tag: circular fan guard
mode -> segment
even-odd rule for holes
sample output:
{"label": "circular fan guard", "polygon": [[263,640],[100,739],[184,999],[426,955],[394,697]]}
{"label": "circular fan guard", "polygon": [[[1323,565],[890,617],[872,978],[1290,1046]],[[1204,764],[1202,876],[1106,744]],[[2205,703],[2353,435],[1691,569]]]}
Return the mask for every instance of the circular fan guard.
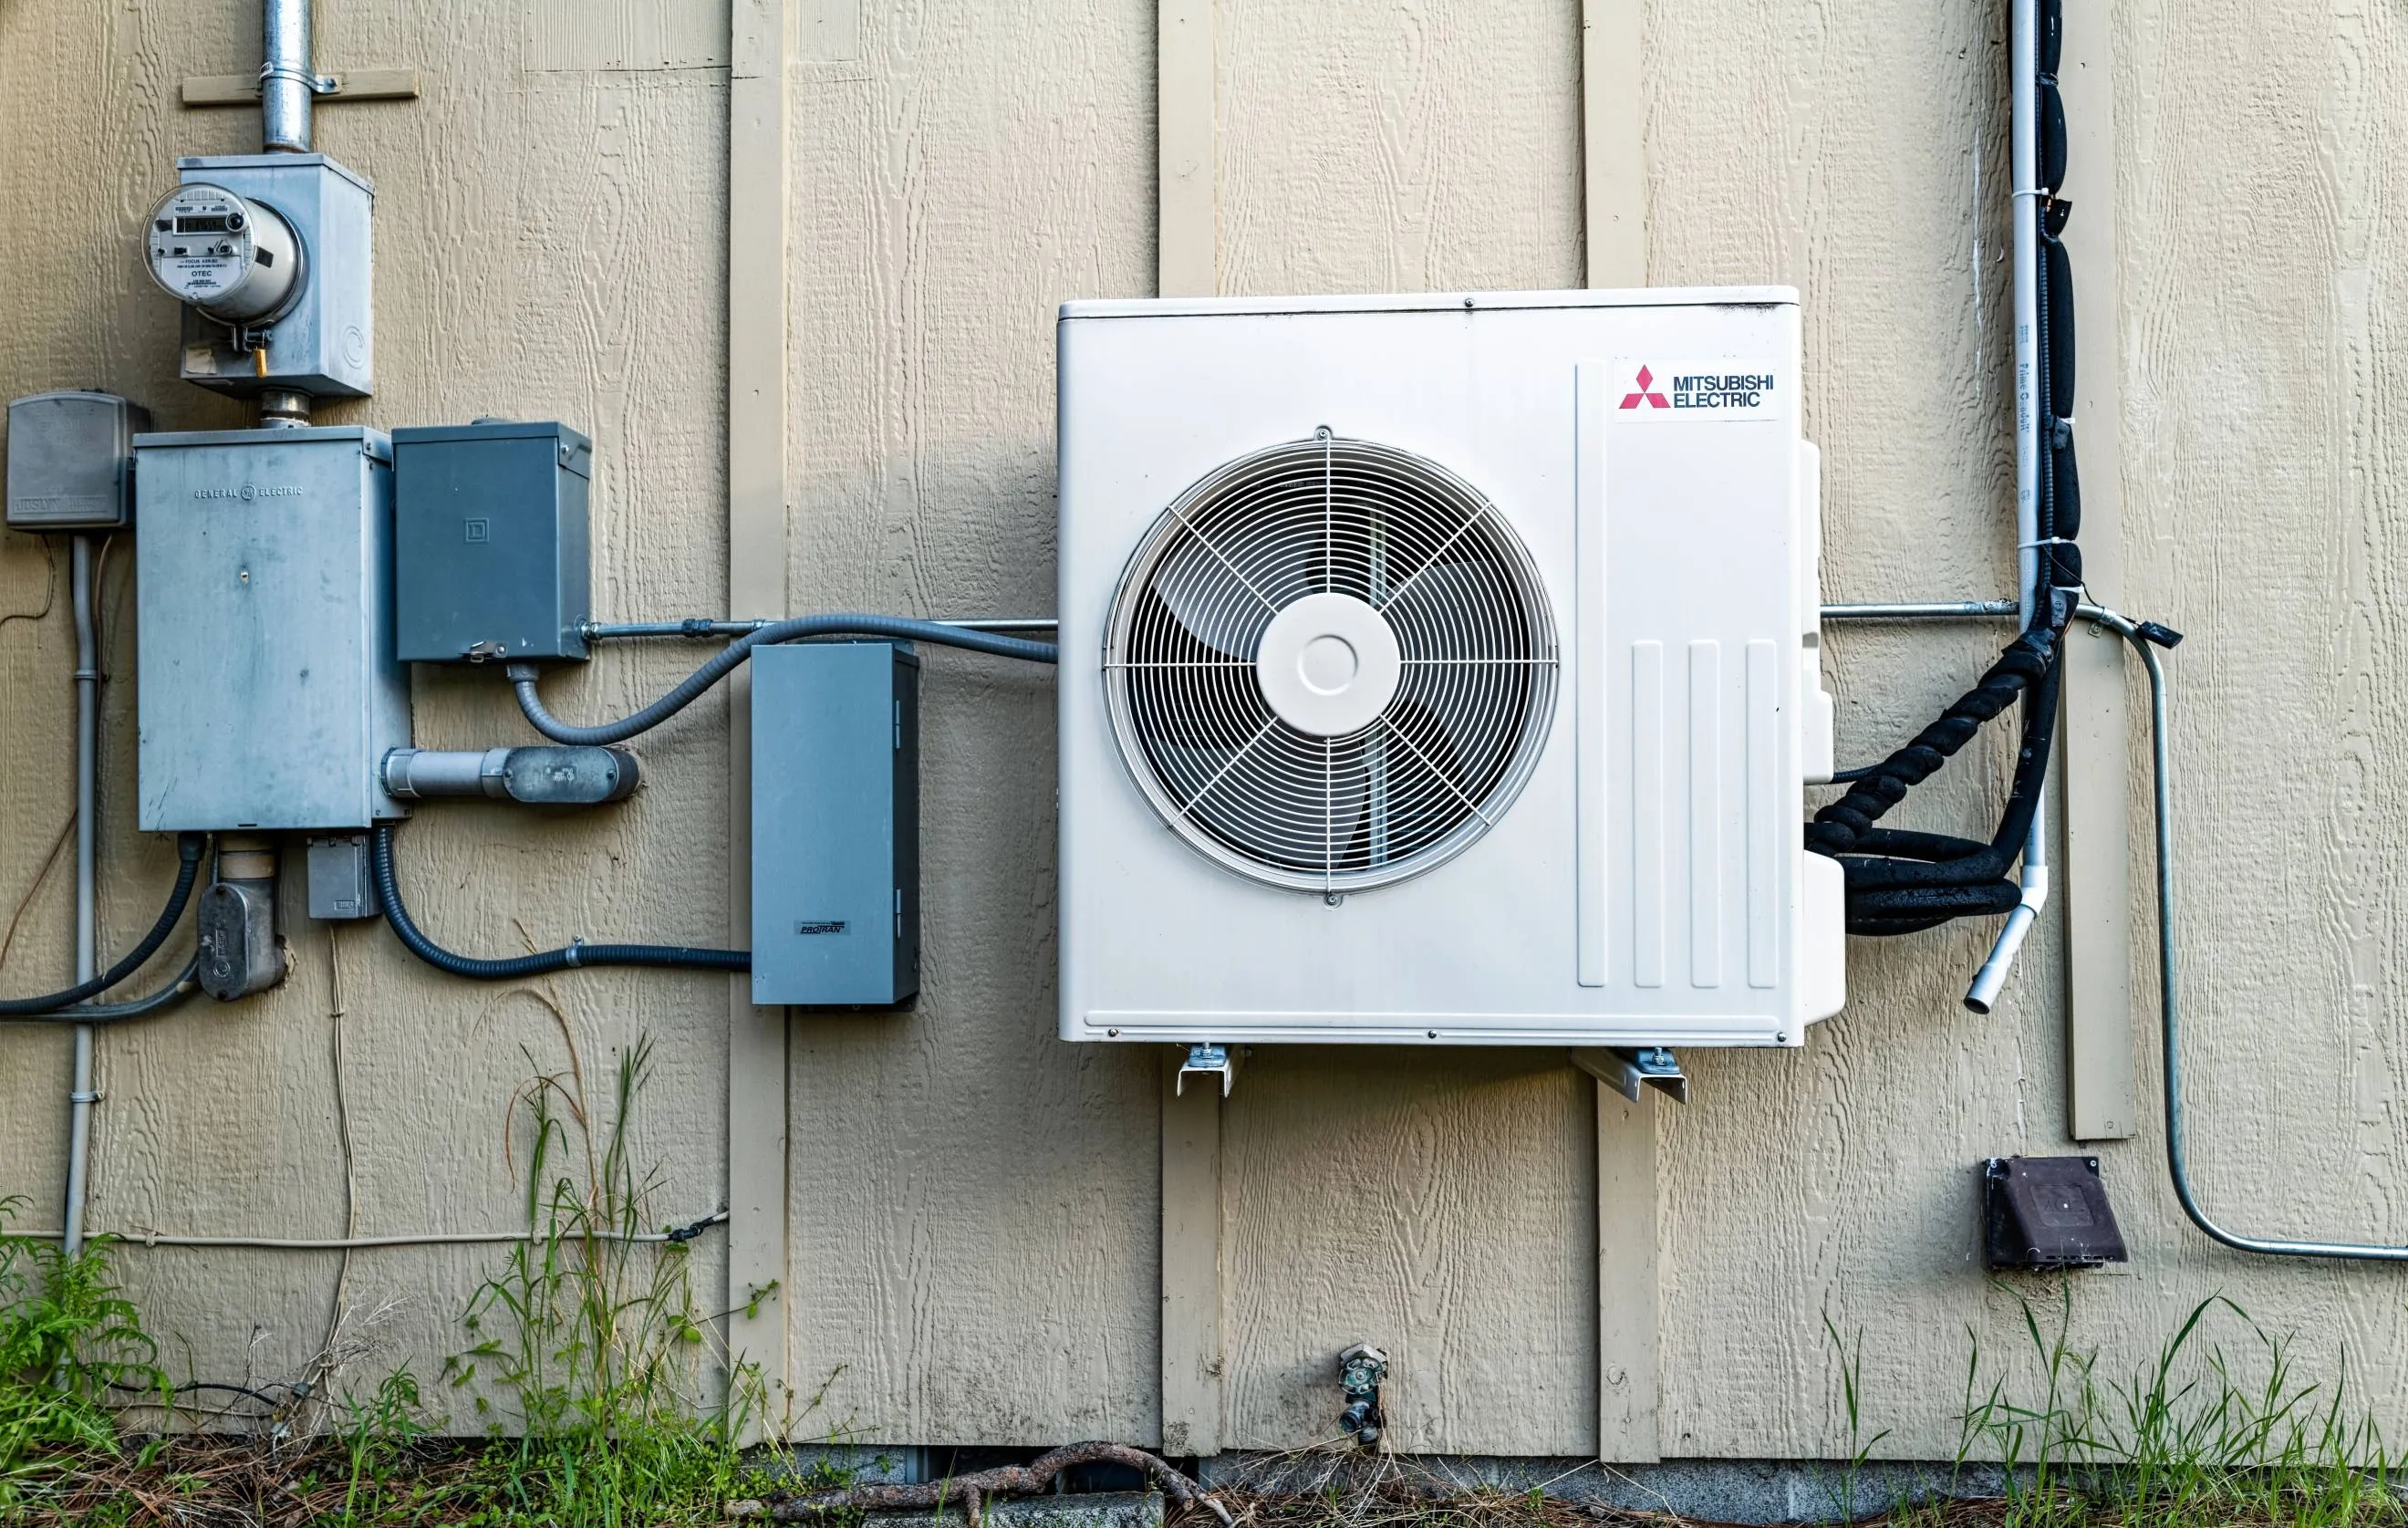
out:
{"label": "circular fan guard", "polygon": [[[1125,765],[1164,820],[1207,858],[1257,881],[1331,895],[1398,882],[1452,858],[1502,816],[1535,764],[1552,716],[1558,661],[1550,607],[1526,548],[1484,497],[1443,467],[1400,449],[1324,434],[1240,457],[1191,486],[1159,519],[1125,569],[1108,628],[1104,668],[1111,722]],[[1346,595],[1376,611],[1395,636],[1400,668],[1393,696],[1369,723],[1337,737],[1299,729],[1272,706],[1256,668],[1264,633],[1280,612],[1311,595]]]}

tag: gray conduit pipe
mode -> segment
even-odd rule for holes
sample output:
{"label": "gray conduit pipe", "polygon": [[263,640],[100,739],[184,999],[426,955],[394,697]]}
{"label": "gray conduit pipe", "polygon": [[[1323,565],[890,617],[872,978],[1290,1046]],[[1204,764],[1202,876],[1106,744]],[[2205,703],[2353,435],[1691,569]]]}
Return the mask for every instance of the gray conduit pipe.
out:
{"label": "gray conduit pipe", "polygon": [[[93,540],[88,534],[73,537],[71,584],[77,656],[75,677],[77,700],[76,793],[77,802],[75,973],[78,985],[91,980],[96,973],[96,905],[98,663]],[[67,1258],[78,1256],[84,1243],[83,1216],[87,1194],[93,1103],[98,1100],[94,1086],[94,1027],[85,1022],[74,1028],[72,1085],[69,1093],[69,1152],[61,1245]]]}
{"label": "gray conduit pipe", "polygon": [[315,82],[312,61],[310,0],[264,0],[264,63],[260,73],[263,150],[267,152],[308,152],[311,151]]}
{"label": "gray conduit pipe", "polygon": [[[2040,579],[2039,493],[2042,464],[2035,372],[2038,362],[2040,254],[2035,207],[2039,195],[2038,110],[2039,0],[2011,0],[2011,208],[2014,235],[2014,382],[2016,413],[2016,524],[2019,618],[2028,628],[2035,613],[2035,590]],[[1992,1010],[2021,946],[2048,899],[2047,793],[2043,790],[2037,800],[2021,858],[2021,901],[2012,912],[1962,1000],[1970,1010],[1985,1014]]]}
{"label": "gray conduit pipe", "polygon": [[[392,1235],[318,1239],[166,1234],[139,1232],[102,1232],[119,1243],[151,1247],[240,1248],[283,1250],[342,1250],[429,1246],[533,1244],[550,1239],[550,1232],[530,1232],[406,1233]],[[690,1243],[710,1227],[725,1223],[730,1217],[724,1209],[683,1225],[657,1232],[589,1232],[580,1233],[560,1232],[558,1239],[565,1242],[598,1241],[635,1244]]]}

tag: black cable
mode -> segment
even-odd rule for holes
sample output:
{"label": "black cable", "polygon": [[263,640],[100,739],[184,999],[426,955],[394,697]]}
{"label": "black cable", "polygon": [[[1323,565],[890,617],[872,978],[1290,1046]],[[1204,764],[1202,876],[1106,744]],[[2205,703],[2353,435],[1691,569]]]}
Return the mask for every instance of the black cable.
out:
{"label": "black cable", "polygon": [[664,722],[692,703],[743,661],[755,646],[819,637],[860,636],[927,642],[1050,665],[1058,661],[1058,648],[1053,644],[910,618],[854,613],[798,616],[770,624],[740,636],[652,704],[619,721],[589,725],[571,724],[551,715],[537,692],[540,670],[533,664],[509,664],[506,670],[526,719],[543,735],[559,742],[580,745],[606,745],[623,742]]}
{"label": "black cable", "polygon": [[651,944],[575,943],[566,947],[512,958],[488,959],[460,955],[439,947],[417,928],[403,901],[394,871],[392,824],[379,824],[370,835],[371,871],[388,923],[404,945],[420,959],[452,974],[477,980],[503,980],[589,966],[638,966],[741,973],[751,971],[751,955],[746,951]]}
{"label": "black cable", "polygon": [[100,1023],[119,1022],[149,1016],[181,1003],[198,992],[197,974],[200,959],[197,949],[176,977],[166,985],[139,999],[113,1004],[83,1004],[32,1014],[0,1013],[0,1023],[17,1022]]}
{"label": "black cable", "polygon": [[102,973],[64,990],[38,997],[0,1000],[0,1017],[45,1016],[109,989],[136,972],[155,954],[184,912],[196,881],[207,843],[206,834],[190,832],[179,834],[179,869],[167,902],[150,930],[132,951]]}

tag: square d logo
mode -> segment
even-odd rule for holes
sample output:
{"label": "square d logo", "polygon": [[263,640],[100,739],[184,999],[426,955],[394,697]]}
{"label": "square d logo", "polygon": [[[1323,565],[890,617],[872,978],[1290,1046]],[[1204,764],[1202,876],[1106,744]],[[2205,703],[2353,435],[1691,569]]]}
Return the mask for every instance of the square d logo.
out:
{"label": "square d logo", "polygon": [[482,543],[490,541],[490,520],[480,517],[466,519],[465,523],[465,540],[470,543]]}

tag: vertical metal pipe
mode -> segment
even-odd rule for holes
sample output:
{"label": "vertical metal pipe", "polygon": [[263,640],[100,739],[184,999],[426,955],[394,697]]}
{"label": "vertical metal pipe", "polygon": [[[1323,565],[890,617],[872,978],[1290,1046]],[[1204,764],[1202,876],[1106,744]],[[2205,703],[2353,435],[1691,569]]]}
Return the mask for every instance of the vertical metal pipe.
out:
{"label": "vertical metal pipe", "polygon": [[310,0],[264,0],[265,61],[260,73],[264,151],[308,152],[311,148],[314,87],[310,30]]}
{"label": "vertical metal pipe", "polygon": [[[73,538],[71,584],[77,657],[75,675],[77,699],[76,812],[75,975],[79,984],[96,975],[96,827],[98,702],[98,664],[93,539],[86,534]],[[79,1023],[74,1032],[73,1081],[70,1093],[69,1152],[62,1247],[68,1256],[75,1256],[82,1247],[93,1088],[93,1026]]]}
{"label": "vertical metal pipe", "polygon": [[[2039,292],[2038,185],[2038,0],[2011,0],[2011,198],[2014,264],[2014,375],[2016,437],[2016,526],[2019,616],[2026,627],[2033,619],[2040,568],[2038,501],[2042,463],[2037,389]],[[1990,1012],[2022,944],[2048,897],[2047,799],[2044,789],[2034,812],[2022,859],[2022,896],[1964,997],[1966,1006],[1979,1013]]]}

